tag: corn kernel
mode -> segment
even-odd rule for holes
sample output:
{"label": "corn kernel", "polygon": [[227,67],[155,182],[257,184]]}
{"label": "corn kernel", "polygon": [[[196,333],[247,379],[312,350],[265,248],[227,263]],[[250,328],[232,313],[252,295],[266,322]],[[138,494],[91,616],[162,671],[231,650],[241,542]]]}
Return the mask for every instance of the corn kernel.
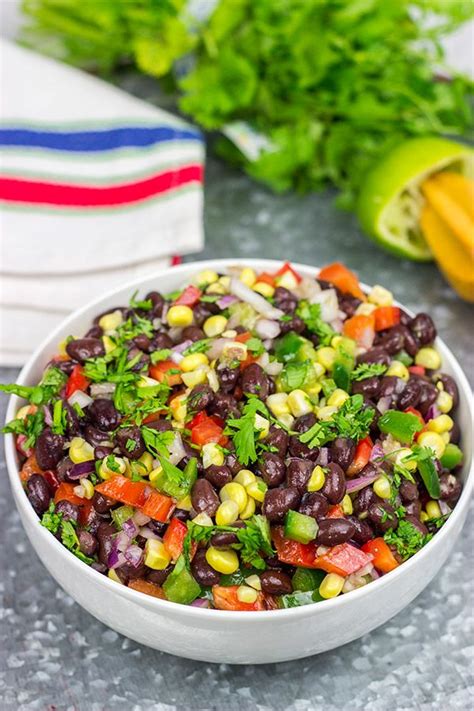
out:
{"label": "corn kernel", "polygon": [[423,524],[424,523],[429,520],[430,517],[429,516],[426,512],[427,511],[421,511],[420,516],[420,520]]}
{"label": "corn kernel", "polygon": [[58,346],[58,355],[67,356],[67,354],[66,347],[68,343],[68,339],[65,339],[59,343]]}
{"label": "corn kernel", "polygon": [[331,347],[322,347],[317,350],[316,354],[316,358],[317,362],[325,368],[325,370],[331,370],[334,364],[336,353],[335,349]]}
{"label": "corn kernel", "polygon": [[220,315],[214,315],[207,318],[203,325],[203,329],[206,336],[211,338],[217,336],[221,334],[225,331],[227,324],[227,320],[224,316]]}
{"label": "corn kernel", "polygon": [[153,469],[153,457],[149,452],[145,452],[139,457],[138,461],[142,463],[144,467],[147,474],[151,472]]}
{"label": "corn kernel", "polygon": [[333,573],[328,573],[325,577],[319,587],[319,592],[322,597],[326,599],[334,598],[340,594],[344,585],[345,578],[337,574]]}
{"label": "corn kernel", "polygon": [[344,338],[344,337],[340,335],[337,335],[332,338],[331,343],[330,342],[331,347],[336,348],[343,342]]}
{"label": "corn kernel", "polygon": [[213,465],[220,466],[224,464],[224,454],[222,448],[218,445],[214,443],[208,443],[203,445],[201,450],[201,454],[204,468],[207,468]]}
{"label": "corn kernel", "polygon": [[216,374],[215,370],[211,369],[209,369],[206,374],[209,385],[213,391],[214,392],[218,392],[220,386],[217,374]]}
{"label": "corn kernel", "polygon": [[247,502],[247,504],[243,511],[240,513],[240,517],[242,520],[246,520],[250,518],[250,517],[254,515],[256,508],[255,499],[249,496]]}
{"label": "corn kernel", "polygon": [[443,414],[430,420],[427,425],[428,430],[442,434],[448,432],[453,428],[454,424],[453,420],[448,414]]}
{"label": "corn kernel", "polygon": [[275,282],[278,286],[283,287],[290,290],[298,288],[298,282],[291,270],[287,270],[281,275],[275,278]]}
{"label": "corn kernel", "polygon": [[430,347],[422,347],[418,352],[415,357],[415,364],[423,367],[429,370],[436,370],[440,368],[441,364],[441,358],[438,352],[434,348]]}
{"label": "corn kernel", "polygon": [[324,486],[325,480],[325,473],[323,469],[320,465],[316,465],[312,471],[310,478],[307,484],[307,492],[313,492],[318,491]]}
{"label": "corn kernel", "polygon": [[335,413],[336,413],[338,408],[334,406],[324,406],[317,409],[317,415],[318,419],[323,420],[330,420]]}
{"label": "corn kernel", "polygon": [[211,294],[218,295],[222,296],[226,294],[228,290],[223,284],[219,282],[215,282],[207,287],[206,292],[206,294]]}
{"label": "corn kernel", "polygon": [[207,356],[203,353],[194,353],[184,357],[180,362],[180,367],[183,372],[190,372],[195,370],[200,367],[205,366],[209,364],[209,360]]}
{"label": "corn kernel", "polygon": [[406,366],[402,362],[395,360],[393,360],[390,365],[386,373],[387,376],[392,376],[397,377],[405,381],[408,381],[410,375],[408,370]]}
{"label": "corn kernel", "polygon": [[37,410],[36,406],[29,405],[25,405],[18,410],[16,414],[16,419],[23,420],[25,420],[28,415],[30,414],[34,414]]}
{"label": "corn kernel", "polygon": [[346,494],[343,499],[341,503],[342,509],[345,515],[352,515],[353,511],[353,505],[351,497],[347,494]]}
{"label": "corn kernel", "polygon": [[115,343],[111,337],[107,335],[102,336],[102,341],[104,348],[105,354],[107,355],[117,348]]}
{"label": "corn kernel", "polygon": [[124,474],[127,470],[127,461],[122,458],[114,456],[111,466],[108,465],[108,457],[105,457],[101,462],[99,469],[99,474],[101,478],[105,480],[110,478],[118,474]]}
{"label": "corn kernel", "polygon": [[436,404],[439,410],[443,413],[448,413],[452,410],[453,406],[453,400],[452,396],[448,393],[442,389],[437,397]]}
{"label": "corn kernel", "polygon": [[150,483],[154,486],[159,479],[161,478],[163,470],[161,466],[158,466],[158,467],[152,470],[149,474],[149,479]]}
{"label": "corn kernel", "polygon": [[127,476],[131,477],[132,479],[137,476],[142,477],[146,477],[149,473],[144,463],[138,460],[135,461],[127,462]]}
{"label": "corn kernel", "polygon": [[322,389],[322,387],[320,383],[316,383],[306,388],[306,392],[309,397],[315,402],[317,400],[318,396]]}
{"label": "corn kernel", "polygon": [[400,466],[404,467],[410,471],[415,471],[417,468],[417,463],[413,460],[405,461],[405,459],[413,454],[411,449],[407,448],[401,448],[395,453],[394,463]]}
{"label": "corn kernel", "polygon": [[238,334],[238,332],[236,330],[232,329],[227,329],[229,330],[225,330],[221,335],[225,338],[235,339],[235,338]]}
{"label": "corn kernel", "polygon": [[449,432],[445,432],[441,434],[441,436],[445,444],[448,444],[450,441],[450,434]]}
{"label": "corn kernel", "polygon": [[83,490],[83,498],[90,500],[93,498],[95,491],[94,486],[90,480],[86,478],[82,478],[81,480],[80,478],[80,485],[82,486]]}
{"label": "corn kernel", "polygon": [[244,283],[247,286],[251,288],[255,283],[257,279],[255,271],[251,268],[247,267],[241,270],[239,277],[240,281]]}
{"label": "corn kernel", "polygon": [[255,481],[249,483],[246,487],[246,491],[249,496],[259,502],[263,503],[265,496],[265,494],[268,488],[265,482],[259,477],[255,477]]}
{"label": "corn kernel", "polygon": [[208,285],[218,281],[219,277],[215,271],[207,269],[200,272],[196,277],[195,282],[199,285]]}
{"label": "corn kernel", "polygon": [[207,381],[208,379],[208,367],[202,367],[193,371],[182,374],[181,378],[183,382],[188,388],[192,388]]}
{"label": "corn kernel", "polygon": [[441,511],[438,502],[433,500],[427,502],[425,507],[427,515],[428,515],[429,519],[435,519],[441,517]]}
{"label": "corn kernel", "polygon": [[186,399],[186,395],[182,394],[176,396],[170,401],[169,406],[172,414],[175,420],[179,423],[184,423],[186,416],[187,412]]}
{"label": "corn kernel", "polygon": [[289,414],[283,414],[277,417],[278,421],[285,427],[290,430],[292,429],[295,419],[293,415]]}
{"label": "corn kernel", "polygon": [[100,319],[98,324],[102,330],[106,333],[110,332],[114,332],[123,322],[123,316],[121,310],[117,310],[104,315]]}
{"label": "corn kernel", "polygon": [[108,574],[107,573],[108,578],[120,584],[124,584],[114,569],[109,569]]}
{"label": "corn kernel", "polygon": [[231,550],[221,550],[211,546],[207,550],[205,556],[208,563],[215,570],[223,574],[233,574],[239,567],[239,560],[235,551]]}
{"label": "corn kernel", "polygon": [[248,576],[245,580],[247,584],[248,585],[256,590],[260,591],[261,589],[261,581],[259,576],[255,574]]}
{"label": "corn kernel", "polygon": [[438,433],[431,431],[427,431],[421,433],[418,437],[417,443],[423,447],[429,447],[434,453],[435,457],[439,459],[443,455],[446,445],[442,438]]}
{"label": "corn kernel", "polygon": [[189,494],[184,497],[178,501],[176,505],[178,509],[189,511],[192,509],[192,503],[190,495]]}
{"label": "corn kernel", "polygon": [[233,480],[246,488],[250,484],[256,481],[256,477],[254,473],[246,469],[242,469],[236,475]]}
{"label": "corn kernel", "polygon": [[375,304],[377,306],[389,306],[393,304],[393,295],[390,291],[383,287],[379,285],[374,285],[368,295],[368,299],[369,303]]}
{"label": "corn kernel", "polygon": [[239,508],[236,502],[228,500],[221,503],[218,508],[215,515],[216,524],[220,526],[224,526],[229,525],[233,523],[238,519],[239,513]]}
{"label": "corn kernel", "polygon": [[367,302],[363,302],[356,308],[355,313],[355,315],[362,315],[369,316],[375,311],[376,307],[375,305]]}
{"label": "corn kernel", "polygon": [[275,393],[268,396],[265,403],[275,417],[279,417],[281,415],[290,414],[290,411],[288,403],[288,395],[285,393]]}
{"label": "corn kernel", "polygon": [[162,541],[151,539],[147,539],[145,546],[145,565],[155,570],[163,570],[170,564],[171,558]]}
{"label": "corn kernel", "polygon": [[81,437],[74,437],[70,443],[69,456],[73,463],[80,463],[92,460],[94,460],[94,450],[92,446]]}
{"label": "corn kernel", "polygon": [[270,298],[274,295],[275,291],[274,287],[269,284],[265,282],[256,282],[252,287],[254,291],[260,294],[266,298]]}
{"label": "corn kernel", "polygon": [[232,500],[237,504],[240,513],[244,510],[247,504],[248,498],[247,493],[244,487],[240,484],[236,482],[231,482],[223,486],[219,494],[221,501]]}
{"label": "corn kernel", "polygon": [[230,289],[231,277],[227,275],[224,275],[219,278],[219,283],[223,286],[227,293]]}
{"label": "corn kernel", "polygon": [[244,361],[247,357],[247,349],[246,345],[237,341],[233,341],[224,345],[222,352],[223,357],[230,360],[235,360]]}
{"label": "corn kernel", "polygon": [[245,585],[240,585],[237,590],[237,599],[242,603],[252,604],[252,603],[256,602],[258,596],[258,592],[253,588],[249,586]]}
{"label": "corn kernel", "polygon": [[210,527],[213,526],[213,522],[211,518],[207,513],[203,512],[201,513],[200,513],[192,519],[192,522],[198,525],[206,527]]}
{"label": "corn kernel", "polygon": [[293,416],[298,417],[311,413],[313,410],[312,404],[307,394],[302,389],[295,389],[289,393],[287,403]]}
{"label": "corn kernel", "polygon": [[373,490],[376,495],[383,499],[389,499],[391,495],[391,486],[389,480],[384,476],[380,476],[373,484]]}
{"label": "corn kernel", "polygon": [[327,405],[333,407],[339,408],[350,397],[348,393],[342,389],[338,388],[330,395],[327,401]]}
{"label": "corn kernel", "polygon": [[189,326],[193,323],[193,313],[192,309],[188,306],[182,305],[175,305],[170,307],[167,313],[167,322],[170,327],[181,328]]}

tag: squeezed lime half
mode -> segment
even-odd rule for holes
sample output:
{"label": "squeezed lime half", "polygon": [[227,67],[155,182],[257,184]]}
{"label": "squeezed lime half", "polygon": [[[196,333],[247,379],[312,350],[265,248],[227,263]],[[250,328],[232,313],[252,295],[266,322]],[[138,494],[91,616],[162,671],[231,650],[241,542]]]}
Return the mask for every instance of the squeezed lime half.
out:
{"label": "squeezed lime half", "polygon": [[366,234],[384,248],[399,256],[418,261],[427,261],[433,258],[421,231],[419,219],[424,200],[420,187],[424,180],[430,175],[446,169],[463,174],[467,177],[474,177],[474,151],[467,146],[446,139],[434,137],[423,137],[410,139],[398,145],[382,158],[368,174],[362,184],[357,203],[357,214],[361,225]]}

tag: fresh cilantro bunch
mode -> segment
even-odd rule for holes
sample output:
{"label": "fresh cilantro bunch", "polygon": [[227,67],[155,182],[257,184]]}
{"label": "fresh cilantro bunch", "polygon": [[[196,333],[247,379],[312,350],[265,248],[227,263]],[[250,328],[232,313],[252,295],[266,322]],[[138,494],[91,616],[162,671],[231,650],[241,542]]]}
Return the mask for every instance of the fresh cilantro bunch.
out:
{"label": "fresh cilantro bunch", "polygon": [[[436,73],[443,70],[442,38],[474,15],[473,3],[444,0],[363,0],[219,0],[209,18],[193,19],[187,0],[60,0],[24,0],[23,7],[30,20],[23,39],[77,66],[106,74],[122,65],[133,64],[141,71],[161,79],[165,87],[180,92],[179,107],[205,129],[216,130],[235,120],[245,120],[269,139],[271,147],[251,163],[226,139],[217,144],[217,151],[243,166],[249,174],[279,191],[294,188],[302,191],[319,190],[332,183],[342,191],[339,204],[350,209],[362,177],[370,165],[395,144],[413,136],[440,134],[466,136],[472,130],[472,114],[468,100],[473,82],[449,70],[450,81],[438,80]],[[191,53],[191,61],[176,63]]]}
{"label": "fresh cilantro bunch", "polygon": [[311,448],[320,447],[334,440],[338,437],[345,437],[350,438],[357,442],[367,436],[375,413],[374,409],[369,407],[365,407],[364,400],[362,395],[357,394],[348,398],[330,420],[317,421],[311,428],[299,436],[300,441]]}

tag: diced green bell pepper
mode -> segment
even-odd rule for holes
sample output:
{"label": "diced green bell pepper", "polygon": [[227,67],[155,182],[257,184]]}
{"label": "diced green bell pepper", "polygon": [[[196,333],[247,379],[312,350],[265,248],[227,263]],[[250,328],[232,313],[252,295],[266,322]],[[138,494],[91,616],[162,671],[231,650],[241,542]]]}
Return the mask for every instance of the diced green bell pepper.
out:
{"label": "diced green bell pepper", "polygon": [[378,419],[378,426],[381,432],[392,435],[397,440],[405,444],[411,444],[415,434],[423,429],[423,425],[420,420],[416,415],[395,410],[388,410]]}
{"label": "diced green bell pepper", "polygon": [[297,568],[292,578],[292,582],[294,591],[305,592],[318,590],[320,585],[326,574],[323,570],[315,570],[304,568]]}
{"label": "diced green bell pepper", "polygon": [[122,527],[123,523],[131,518],[135,514],[135,510],[132,506],[124,505],[110,511],[114,523],[119,531]]}
{"label": "diced green bell pepper", "polygon": [[180,556],[177,561],[174,570],[169,574],[162,587],[167,599],[170,601],[182,604],[189,604],[195,600],[201,593],[201,588],[189,571],[185,563],[184,557]]}
{"label": "diced green bell pepper", "polygon": [[306,341],[293,331],[290,331],[282,337],[276,340],[274,346],[274,351],[277,358],[280,362],[287,362],[295,359],[301,346]]}
{"label": "diced green bell pepper", "polygon": [[288,363],[284,368],[278,378],[278,392],[290,392],[296,389],[305,389],[309,388],[315,384],[317,379],[312,363],[308,360],[300,363],[293,361]]}
{"label": "diced green bell pepper", "polygon": [[332,372],[333,378],[338,388],[339,388],[349,392],[351,380],[351,374],[355,365],[355,351],[356,343],[351,339],[343,338],[336,348],[336,356]]}
{"label": "diced green bell pepper", "polygon": [[308,543],[316,538],[318,531],[318,525],[316,521],[313,517],[291,510],[286,513],[284,524],[284,533],[285,537],[305,544]]}
{"label": "diced green bell pepper", "polygon": [[418,462],[418,470],[429,495],[433,499],[439,499],[440,495],[440,488],[439,477],[434,463],[432,459],[424,459]]}
{"label": "diced green bell pepper", "polygon": [[440,460],[442,466],[450,470],[461,464],[463,458],[463,454],[461,449],[456,445],[452,443],[448,443],[442,456]]}
{"label": "diced green bell pepper", "polygon": [[178,500],[183,498],[189,494],[197,478],[197,459],[192,457],[182,471],[167,460],[161,457],[160,461],[162,468],[162,472],[155,478],[154,485],[161,491]]}
{"label": "diced green bell pepper", "polygon": [[393,356],[393,359],[402,363],[407,367],[413,364],[413,358],[403,349]]}

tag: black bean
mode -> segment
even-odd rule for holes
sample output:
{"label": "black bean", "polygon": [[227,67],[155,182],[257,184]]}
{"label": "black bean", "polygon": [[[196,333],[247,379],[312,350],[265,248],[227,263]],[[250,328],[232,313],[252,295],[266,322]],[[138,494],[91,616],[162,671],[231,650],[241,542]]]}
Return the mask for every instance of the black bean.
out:
{"label": "black bean", "polygon": [[100,562],[108,566],[108,558],[112,548],[114,538],[117,532],[114,526],[111,524],[105,522],[100,524],[97,531],[97,537],[99,546],[98,551],[98,557]]}
{"label": "black bean", "polygon": [[320,492],[327,498],[330,503],[335,504],[340,503],[345,495],[346,483],[344,472],[338,464],[334,463],[330,463],[327,468],[324,484]]}
{"label": "black bean", "polygon": [[291,320],[287,321],[281,321],[280,324],[281,330],[281,334],[283,335],[291,331],[300,334],[304,331],[306,327],[305,323],[300,317],[294,316]]}
{"label": "black bean", "polygon": [[318,492],[304,494],[299,507],[299,512],[306,515],[311,516],[318,521],[326,515],[329,509],[329,505],[325,496]]}
{"label": "black bean", "polygon": [[271,488],[278,486],[284,481],[286,473],[286,468],[285,463],[281,457],[270,452],[264,452],[261,457],[258,464],[258,469],[261,476],[267,485]]}
{"label": "black bean", "polygon": [[289,315],[293,314],[296,309],[298,303],[298,299],[292,292],[287,289],[283,287],[276,287],[273,297],[276,308],[280,309],[285,313]]}
{"label": "black bean", "polygon": [[319,521],[319,527],[316,539],[316,543],[322,545],[330,547],[347,542],[349,540],[353,537],[356,532],[356,527],[352,521],[342,518],[324,518]]}
{"label": "black bean", "polygon": [[92,503],[95,510],[100,514],[104,514],[108,512],[116,503],[116,501],[107,497],[96,491],[95,491],[92,499]]}
{"label": "black bean", "polygon": [[274,425],[270,425],[269,434],[265,437],[264,441],[265,445],[269,446],[270,448],[274,448],[279,451],[275,452],[281,457],[284,458],[286,454],[288,447],[289,441],[289,437],[287,433],[281,428]]}
{"label": "black bean", "polygon": [[442,474],[439,479],[440,483],[440,498],[452,504],[458,500],[462,490],[462,484],[458,481],[454,475],[450,474]]}
{"label": "black bean", "polygon": [[385,376],[381,378],[378,396],[379,398],[384,397],[394,396],[398,382],[398,378],[394,376]]}
{"label": "black bean", "polygon": [[84,337],[85,338],[101,339],[103,335],[103,330],[98,324],[93,326],[86,332],[86,333]]}
{"label": "black bean", "polygon": [[242,466],[238,460],[236,455],[234,452],[230,452],[225,459],[225,466],[229,469],[232,476],[235,476],[242,468]]}
{"label": "black bean", "polygon": [[116,409],[112,401],[104,398],[97,398],[88,408],[88,415],[92,422],[97,428],[106,432],[113,430],[117,427],[120,421],[120,414]]}
{"label": "black bean", "polygon": [[443,385],[445,391],[452,397],[453,401],[453,410],[457,407],[459,403],[459,392],[458,387],[454,379],[449,375],[445,374],[441,374],[437,376],[437,380],[441,381]]}
{"label": "black bean", "polygon": [[383,348],[391,357],[403,349],[405,341],[405,336],[404,327],[397,325],[389,329],[388,329],[381,334],[377,345]]}
{"label": "black bean", "polygon": [[293,430],[301,434],[309,430],[316,422],[316,417],[314,413],[308,413],[297,418],[293,425]]}
{"label": "black bean", "polygon": [[313,462],[308,460],[296,458],[291,458],[288,463],[287,470],[287,486],[295,488],[302,494],[306,491],[307,484],[311,476],[313,468]]}
{"label": "black bean", "polygon": [[372,398],[377,397],[379,392],[380,386],[380,378],[374,376],[361,381],[355,381],[352,385],[352,394],[362,394],[368,398]]}
{"label": "black bean", "polygon": [[98,338],[83,338],[70,341],[66,346],[66,351],[69,356],[80,363],[84,363],[87,359],[96,358],[105,354],[104,346],[102,340]]}
{"label": "black bean", "polygon": [[399,492],[403,502],[409,502],[414,501],[419,498],[419,493],[416,484],[405,479],[400,483]]}
{"label": "black bean", "polygon": [[339,309],[345,313],[348,318],[352,317],[355,313],[358,307],[361,303],[361,301],[355,297],[347,294],[343,294],[339,296],[338,295]]}
{"label": "black bean", "polygon": [[173,429],[171,422],[168,420],[164,419],[156,418],[158,419],[147,422],[146,426],[159,432],[163,432],[172,431]]}
{"label": "black bean", "polygon": [[144,334],[140,334],[133,339],[134,345],[140,350],[146,353],[150,352],[151,340],[149,337]]}
{"label": "black bean", "polygon": [[79,507],[66,500],[61,500],[56,504],[55,509],[55,513],[62,515],[63,520],[68,521],[72,521],[77,522],[79,517]]}
{"label": "black bean", "polygon": [[208,384],[202,383],[193,388],[187,399],[187,407],[189,412],[196,413],[208,408],[214,400],[214,393]]}
{"label": "black bean", "polygon": [[166,302],[163,296],[159,292],[155,291],[151,291],[146,295],[145,300],[150,300],[152,303],[153,311],[153,315],[159,318],[161,318],[164,306]]}
{"label": "black bean", "polygon": [[367,512],[370,506],[375,503],[380,501],[379,497],[376,495],[371,486],[369,486],[359,491],[353,503],[354,512],[359,516]]}
{"label": "black bean", "polygon": [[450,432],[450,442],[454,444],[458,444],[460,440],[461,437],[461,433],[459,425],[457,422],[454,422],[453,426]]}
{"label": "black bean", "polygon": [[94,458],[97,460],[102,460],[106,458],[108,456],[113,453],[113,447],[100,445],[94,448]]}
{"label": "black bean", "polygon": [[407,382],[402,392],[398,395],[397,405],[400,410],[404,410],[409,407],[416,408],[421,396],[421,392],[422,390],[420,380],[412,377]]}
{"label": "black bean", "polygon": [[78,537],[80,548],[83,554],[89,557],[93,556],[97,548],[98,543],[95,537],[89,532],[81,529],[78,533]]}
{"label": "black bean", "polygon": [[170,565],[168,567],[162,570],[152,570],[147,573],[147,580],[161,587],[165,581],[174,568],[174,566]]}
{"label": "black bean", "polygon": [[68,456],[62,458],[59,462],[56,467],[56,472],[57,476],[60,481],[70,481],[69,474],[74,465]]}
{"label": "black bean", "polygon": [[420,378],[421,388],[421,392],[419,400],[417,406],[417,408],[424,418],[427,415],[428,411],[431,406],[436,400],[438,395],[438,391],[436,387],[431,383]]}
{"label": "black bean", "polygon": [[139,459],[144,453],[146,448],[141,433],[140,428],[136,426],[131,426],[118,429],[115,436],[115,441],[123,456],[133,460]]}
{"label": "black bean", "polygon": [[63,402],[63,409],[65,413],[66,427],[66,432],[70,439],[71,438],[79,434],[81,428],[79,418],[76,412],[73,407],[66,402]]}
{"label": "black bean", "polygon": [[427,535],[428,533],[428,528],[416,517],[408,515],[406,515],[404,520],[409,523],[410,523],[423,535]]}
{"label": "black bean", "polygon": [[126,563],[121,566],[116,568],[115,571],[117,575],[124,584],[127,584],[129,581],[144,577],[148,569],[143,561],[136,567],[130,563]]}
{"label": "black bean", "polygon": [[267,490],[262,508],[262,513],[272,522],[281,521],[290,509],[296,509],[300,501],[300,494],[297,489],[291,488],[282,488],[280,489],[271,489]]}
{"label": "black bean", "polygon": [[368,522],[364,520],[361,520],[355,516],[349,516],[348,520],[352,522],[355,528],[352,538],[354,541],[360,545],[362,545],[374,537],[374,534],[372,529]]}
{"label": "black bean", "polygon": [[149,351],[152,352],[157,350],[170,349],[175,345],[172,340],[167,333],[159,332],[153,338],[150,344]]}
{"label": "black bean", "polygon": [[100,430],[92,424],[87,424],[84,429],[83,435],[85,440],[93,447],[101,446],[110,440],[106,432]]}
{"label": "black bean", "polygon": [[281,571],[271,570],[265,570],[260,576],[261,587],[263,592],[270,595],[283,595],[291,593],[293,590],[292,580],[287,574]]}
{"label": "black bean", "polygon": [[43,476],[36,474],[32,474],[28,480],[26,486],[28,498],[33,508],[39,516],[41,515],[48,509],[51,496],[49,488]]}
{"label": "black bean", "polygon": [[420,501],[417,499],[410,502],[405,503],[404,506],[407,515],[413,516],[419,518],[421,514],[421,510],[422,510]]}
{"label": "black bean", "polygon": [[197,326],[189,326],[184,328],[181,336],[182,341],[186,341],[189,340],[194,342],[205,339],[205,334],[203,330]]}
{"label": "black bean", "polygon": [[256,363],[254,363],[246,367],[241,376],[241,383],[242,391],[247,394],[254,394],[264,401],[268,397],[269,391],[268,377],[262,367]]}
{"label": "black bean", "polygon": [[206,559],[206,552],[204,548],[199,548],[196,553],[191,563],[191,571],[193,576],[200,585],[207,587],[220,584],[220,574],[210,566]]}
{"label": "black bean", "polygon": [[65,439],[62,435],[54,434],[51,429],[47,428],[39,435],[36,444],[36,448],[35,452],[38,465],[43,470],[54,469],[64,454],[63,449],[65,443]]}
{"label": "black bean", "polygon": [[393,507],[389,504],[384,502],[382,503],[374,503],[369,506],[368,515],[369,520],[373,523],[379,532],[384,533],[390,529],[396,529],[398,526],[398,520]]}
{"label": "black bean", "polygon": [[330,459],[333,463],[338,464],[346,472],[354,457],[356,447],[355,443],[352,439],[345,437],[337,437],[331,444],[329,449],[330,455]]}
{"label": "black bean", "polygon": [[[176,508],[173,513],[173,517],[178,519],[181,521],[185,522],[190,519],[191,515],[189,510]],[[153,530],[159,535],[163,535],[164,531],[167,525],[157,521],[153,521],[154,526],[152,530]],[[157,533],[159,529],[162,533]]]}
{"label": "black bean", "polygon": [[240,411],[238,407],[237,400],[230,394],[217,392],[219,393],[215,393],[214,399],[209,407],[209,414],[216,414],[223,419],[240,417]]}
{"label": "black bean", "polygon": [[428,314],[419,312],[409,324],[409,328],[421,345],[426,345],[430,344],[435,340],[437,333],[433,320]]}
{"label": "black bean", "polygon": [[383,348],[379,347],[374,347],[357,357],[357,363],[375,363],[389,366],[391,360],[389,355]]}
{"label": "black bean", "polygon": [[[225,465],[212,465],[205,469],[205,479],[218,489],[220,489],[226,484],[231,482],[233,477],[231,471],[229,467]],[[243,467],[239,467],[239,470]]]}
{"label": "black bean", "polygon": [[193,309],[194,319],[195,323],[200,326],[211,316],[219,312],[219,308],[216,304],[199,302]]}
{"label": "black bean", "polygon": [[206,513],[213,518],[220,504],[220,501],[215,490],[211,484],[207,479],[198,479],[195,483],[192,489],[191,496],[192,506],[197,513]]}
{"label": "black bean", "polygon": [[306,459],[313,461],[316,459],[319,453],[319,448],[310,448],[308,444],[302,443],[297,435],[292,435],[289,440],[289,454],[293,457],[297,458]]}
{"label": "black bean", "polygon": [[411,357],[415,356],[419,349],[419,344],[416,338],[412,332],[406,326],[402,326],[403,330],[404,340],[404,348]]}
{"label": "black bean", "polygon": [[224,548],[234,544],[238,543],[238,538],[236,534],[231,532],[221,532],[213,535],[210,542],[213,547],[220,548]]}

